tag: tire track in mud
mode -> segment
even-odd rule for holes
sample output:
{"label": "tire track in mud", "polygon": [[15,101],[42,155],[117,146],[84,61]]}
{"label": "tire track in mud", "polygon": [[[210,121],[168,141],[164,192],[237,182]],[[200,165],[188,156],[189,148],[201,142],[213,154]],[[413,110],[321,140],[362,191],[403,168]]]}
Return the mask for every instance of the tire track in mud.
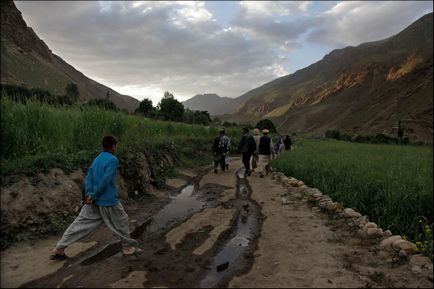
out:
{"label": "tire track in mud", "polygon": [[[140,247],[146,251],[138,256],[124,257],[120,254],[121,246],[120,242],[110,244],[95,254],[96,249],[92,248],[76,257],[66,261],[63,267],[54,273],[24,284],[20,287],[44,288],[51,287],[108,287],[116,282],[129,276],[131,272],[144,271],[146,277],[142,284],[146,287],[162,286],[173,287],[219,287],[227,285],[232,277],[247,272],[253,262],[253,255],[262,224],[262,216],[259,205],[250,199],[251,189],[247,181],[242,176],[244,171],[236,170],[236,198],[225,202],[218,202],[218,197],[229,187],[214,183],[207,183],[200,188],[199,182],[209,169],[193,178],[172,201],[151,218],[147,219],[134,229],[131,235],[139,241]],[[182,241],[173,250],[167,242],[165,234],[182,223],[187,221],[194,215],[207,209],[219,207],[228,208],[235,208],[236,212],[230,221],[230,228],[219,235],[217,240],[210,249],[201,255],[196,255],[192,252],[209,238],[213,226],[208,225],[187,234]],[[226,177],[233,177],[232,173]]]}

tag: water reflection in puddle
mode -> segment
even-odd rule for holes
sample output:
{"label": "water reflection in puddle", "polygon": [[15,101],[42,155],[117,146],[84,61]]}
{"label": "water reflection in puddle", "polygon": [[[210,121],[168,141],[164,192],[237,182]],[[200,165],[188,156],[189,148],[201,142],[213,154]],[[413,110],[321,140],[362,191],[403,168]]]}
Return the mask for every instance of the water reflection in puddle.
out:
{"label": "water reflection in puddle", "polygon": [[160,210],[157,214],[153,216],[152,220],[147,230],[149,232],[154,232],[172,225],[173,224],[188,215],[194,214],[202,209],[205,202],[197,199],[195,195],[195,185],[187,185],[179,194],[175,196],[171,196],[172,201]]}
{"label": "water reflection in puddle", "polygon": [[232,237],[216,255],[213,260],[210,271],[204,279],[200,282],[200,287],[215,287],[221,279],[231,273],[233,266],[237,260],[250,244],[253,239],[258,228],[259,207],[255,203],[250,200],[249,195],[244,177],[244,170],[240,169],[237,173],[237,191],[238,199],[242,200],[235,230]]}

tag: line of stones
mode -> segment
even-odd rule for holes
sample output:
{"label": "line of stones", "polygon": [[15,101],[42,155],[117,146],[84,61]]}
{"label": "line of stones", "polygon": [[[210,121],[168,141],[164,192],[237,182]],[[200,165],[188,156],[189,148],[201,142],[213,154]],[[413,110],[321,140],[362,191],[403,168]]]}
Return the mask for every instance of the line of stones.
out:
{"label": "line of stones", "polygon": [[[292,177],[287,177],[283,172],[272,172],[271,179],[279,183],[283,186],[288,189],[288,192],[298,199],[310,202],[317,205],[311,209],[315,211],[325,211],[331,214],[333,219],[345,218],[349,226],[357,230],[357,233],[360,238],[380,241],[380,249],[397,253],[401,259],[406,259],[410,261],[411,270],[415,273],[421,273],[423,268],[433,268],[433,264],[430,258],[417,253],[417,246],[413,243],[407,240],[402,239],[401,235],[393,235],[390,230],[383,231],[375,222],[369,222],[368,216],[363,216],[358,212],[351,208],[345,208],[342,204],[333,201],[331,197],[323,193],[316,188],[309,187],[302,181]],[[285,206],[289,201],[284,197],[282,197],[282,202]]]}

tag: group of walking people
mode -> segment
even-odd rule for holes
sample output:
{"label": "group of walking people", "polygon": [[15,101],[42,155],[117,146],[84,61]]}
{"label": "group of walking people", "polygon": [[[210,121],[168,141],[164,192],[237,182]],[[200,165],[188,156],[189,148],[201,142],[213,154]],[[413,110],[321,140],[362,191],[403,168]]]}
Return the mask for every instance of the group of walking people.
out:
{"label": "group of walking people", "polygon": [[[119,199],[116,187],[117,168],[120,160],[116,157],[118,139],[111,135],[106,135],[101,140],[102,152],[93,160],[86,177],[86,187],[83,196],[83,206],[78,216],[66,230],[51,252],[50,259],[55,260],[66,260],[65,249],[73,243],[81,239],[104,223],[122,242],[122,255],[127,256],[140,254],[144,251],[138,247],[138,242],[130,237],[128,217]],[[268,174],[270,158],[275,156],[274,146],[267,129],[262,130],[263,136],[259,136],[259,130],[255,128],[253,136],[249,135],[249,128],[243,128],[243,134],[238,148],[242,156],[243,163],[246,169],[246,175],[250,175],[258,167],[261,178]],[[229,168],[229,152],[231,141],[225,134],[225,130],[223,128],[215,139],[213,147],[214,157],[214,172],[217,173],[218,165],[224,171]]]}
{"label": "group of walking people", "polygon": [[[253,135],[249,135],[249,129],[245,127],[238,146],[238,152],[242,154],[242,162],[245,168],[245,172],[246,176],[250,176],[257,168],[261,178],[269,174],[270,168],[270,160],[278,156],[284,150],[290,150],[292,145],[292,139],[287,135],[284,139],[277,133],[274,142],[269,135],[269,129],[262,129],[262,136],[260,136],[260,131],[257,127],[253,131]],[[219,165],[223,173],[228,167],[228,158],[230,147],[230,140],[226,133],[225,129],[221,129],[218,136],[214,139],[213,148],[212,150],[214,155],[214,173],[218,173],[218,169]]]}

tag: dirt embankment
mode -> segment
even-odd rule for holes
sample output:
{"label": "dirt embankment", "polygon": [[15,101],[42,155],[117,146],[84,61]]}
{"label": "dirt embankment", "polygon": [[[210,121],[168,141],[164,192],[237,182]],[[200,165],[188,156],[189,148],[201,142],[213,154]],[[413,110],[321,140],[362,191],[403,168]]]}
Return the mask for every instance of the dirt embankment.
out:
{"label": "dirt embankment", "polygon": [[[32,175],[16,175],[2,176],[1,189],[1,223],[0,227],[1,233],[0,242],[3,249],[15,241],[36,239],[48,233],[60,232],[69,224],[73,217],[81,209],[82,199],[85,189],[85,179],[88,167],[84,167],[67,174],[60,169],[54,168],[47,173],[39,173]],[[125,200],[143,197],[151,198],[156,194],[155,185],[160,184],[164,179],[165,169],[173,167],[174,163],[170,155],[159,159],[141,153],[137,154],[130,154],[120,160],[120,167],[118,171],[117,185],[120,198]]]}

